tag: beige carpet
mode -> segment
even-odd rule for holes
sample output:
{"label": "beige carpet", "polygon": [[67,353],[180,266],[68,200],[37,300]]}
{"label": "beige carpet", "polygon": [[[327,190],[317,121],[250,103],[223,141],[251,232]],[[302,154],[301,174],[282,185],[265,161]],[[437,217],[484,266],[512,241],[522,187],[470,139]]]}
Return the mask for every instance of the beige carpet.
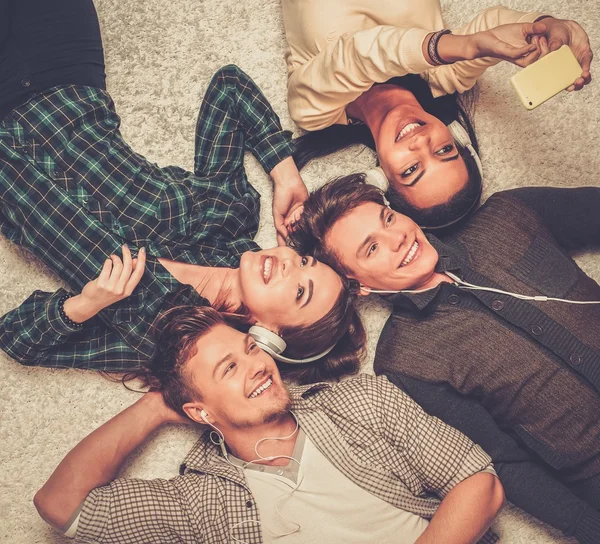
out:
{"label": "beige carpet", "polygon": [[[285,128],[294,128],[286,109],[285,95],[284,40],[279,0],[96,0],[105,43],[109,87],[123,120],[123,133],[135,149],[161,165],[173,164],[192,169],[195,119],[200,100],[212,73],[226,63],[237,63],[257,81],[280,115]],[[25,368],[1,355],[0,382],[0,542],[8,544],[43,544],[67,542],[38,517],[31,499],[67,451],[85,435],[138,397],[90,372]],[[476,120],[486,175],[486,196],[497,190],[523,185],[549,185],[572,186],[597,184],[600,166],[596,143],[600,135],[600,86],[593,84],[581,93],[564,94],[530,114],[523,109],[507,81],[515,69],[507,65],[491,70],[481,81],[481,96]],[[0,312],[4,313],[24,300],[34,289],[54,290],[59,283],[31,257],[0,239]],[[177,428],[163,428],[140,449],[124,470],[124,476],[169,477],[177,473],[178,465],[195,438],[193,431]],[[503,544],[541,544],[570,542],[512,507],[507,507],[495,525]],[[510,0],[509,6],[521,9],[536,9],[581,21],[591,34],[592,43],[600,53],[600,8],[595,0],[551,0],[545,5],[533,0]],[[313,188],[329,177],[374,164],[371,153],[357,149],[320,162],[306,171],[306,184]],[[259,241],[266,248],[275,241],[270,214],[270,183],[253,158],[248,161],[249,177],[265,196]],[[462,23],[480,9],[494,4],[489,0],[454,0],[443,3],[448,23]],[[375,299],[364,306],[364,315],[369,326],[371,356],[387,312]],[[580,256],[579,262],[596,280],[600,280],[600,261],[597,254]]]}

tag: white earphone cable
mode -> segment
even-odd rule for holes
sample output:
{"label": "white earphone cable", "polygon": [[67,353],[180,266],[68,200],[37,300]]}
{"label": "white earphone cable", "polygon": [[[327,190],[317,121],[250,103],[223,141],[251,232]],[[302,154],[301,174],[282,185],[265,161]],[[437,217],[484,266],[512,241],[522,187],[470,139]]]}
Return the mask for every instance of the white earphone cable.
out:
{"label": "white earphone cable", "polygon": [[[294,430],[289,435],[282,437],[266,437],[257,441],[254,448],[257,458],[244,463],[242,468],[260,461],[270,461],[282,458],[288,459],[298,464],[299,469],[297,481],[289,494],[283,494],[276,500],[275,509],[278,515],[284,520],[290,524],[295,525],[294,529],[285,533],[277,533],[258,520],[247,520],[236,523],[230,528],[230,536],[234,542],[242,544],[248,544],[243,540],[236,538],[233,533],[236,528],[248,524],[256,524],[268,530],[273,536],[278,537],[288,536],[297,532],[301,529],[301,525],[289,519],[282,514],[280,510],[283,501],[289,499],[302,483],[304,476],[301,463],[296,458],[286,455],[278,455],[263,457],[258,451],[259,444],[265,441],[270,440],[282,441],[290,438],[296,434],[299,428],[299,420],[291,409],[290,411],[296,423]],[[220,447],[226,461],[237,469],[240,468],[229,460],[223,433],[213,424],[207,421],[206,417],[201,417],[205,422],[214,429],[211,433],[209,437],[212,443]],[[213,433],[217,435],[218,440],[213,439]]]}

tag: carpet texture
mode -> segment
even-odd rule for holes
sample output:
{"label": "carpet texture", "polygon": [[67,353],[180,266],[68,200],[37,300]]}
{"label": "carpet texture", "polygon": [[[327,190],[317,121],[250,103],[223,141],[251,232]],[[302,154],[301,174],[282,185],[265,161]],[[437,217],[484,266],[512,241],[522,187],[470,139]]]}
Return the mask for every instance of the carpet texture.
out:
{"label": "carpet texture", "polygon": [[[285,45],[279,0],[96,0],[104,39],[109,88],[123,121],[122,132],[135,149],[160,165],[175,164],[192,170],[195,120],[200,101],[212,73],[226,63],[236,63],[254,78],[280,115],[284,127],[295,130],[286,108],[286,74],[283,56]],[[87,434],[139,397],[91,372],[25,368],[2,354],[0,368],[0,477],[3,483],[0,493],[0,542],[10,544],[44,544],[68,542],[40,519],[32,503],[33,496],[68,450]],[[580,186],[597,185],[600,165],[596,142],[600,135],[600,87],[594,82],[581,93],[564,93],[531,113],[522,108],[508,81],[516,68],[506,63],[487,72],[481,81],[476,123],[485,171],[485,196],[502,189],[526,185]],[[19,304],[35,289],[54,290],[60,283],[29,254],[0,239],[0,312],[4,313]],[[168,478],[176,474],[179,464],[197,436],[192,430],[174,427],[160,429],[130,460],[121,474],[128,476]],[[557,544],[571,541],[509,505],[494,524],[503,544]],[[600,51],[600,9],[594,0],[550,0],[545,4],[532,0],[509,0],[507,6],[524,10],[535,10],[579,21],[589,32],[593,47]],[[329,178],[374,165],[372,153],[356,148],[314,163],[303,173],[310,190]],[[270,180],[251,157],[246,163],[250,179],[264,197],[258,241],[264,247],[273,247],[275,240],[270,208]],[[369,357],[364,370],[369,371],[379,331],[389,312],[375,297],[361,307],[369,332]],[[493,4],[486,0],[443,1],[447,24],[465,23],[474,13]],[[600,281],[600,260],[597,253],[578,256],[578,262],[595,279]]]}

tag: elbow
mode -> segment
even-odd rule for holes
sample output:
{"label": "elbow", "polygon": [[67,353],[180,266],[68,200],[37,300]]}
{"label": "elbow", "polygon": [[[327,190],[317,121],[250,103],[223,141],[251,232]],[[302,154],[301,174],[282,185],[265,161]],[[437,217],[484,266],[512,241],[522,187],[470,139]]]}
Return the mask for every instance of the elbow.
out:
{"label": "elbow", "polygon": [[486,494],[487,494],[489,507],[489,512],[491,517],[495,518],[504,506],[505,502],[505,495],[503,486],[498,477],[490,474],[490,478],[489,487]]}
{"label": "elbow", "polygon": [[44,487],[36,493],[33,499],[33,503],[39,514],[44,521],[58,530],[62,530],[67,522],[54,507],[56,501],[44,491]]}

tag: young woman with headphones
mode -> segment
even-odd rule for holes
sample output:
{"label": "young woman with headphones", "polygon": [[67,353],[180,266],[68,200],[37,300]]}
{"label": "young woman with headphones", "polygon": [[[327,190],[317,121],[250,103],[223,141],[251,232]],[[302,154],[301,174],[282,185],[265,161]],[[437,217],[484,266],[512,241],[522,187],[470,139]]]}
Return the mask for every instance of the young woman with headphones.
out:
{"label": "young woman with headphones", "polygon": [[249,148],[274,181],[273,215],[280,234],[284,218],[292,217],[308,194],[291,157],[293,144],[261,91],[245,73],[233,65],[220,69],[209,83],[197,123],[194,173],[175,167],[161,168],[134,152],[122,138],[119,118],[106,90],[103,51],[98,21],[92,0],[0,0],[0,14],[6,15],[0,30],[0,228],[10,240],[30,250],[78,294],[38,292],[0,319],[0,348],[22,364],[118,371],[136,370],[156,349],[150,332],[161,311],[173,304],[209,305],[239,316],[255,337],[288,363],[311,362],[326,355],[325,362],[343,360],[345,368],[358,368],[358,354],[365,338],[346,282],[326,265],[283,246],[263,251],[253,240],[258,228],[259,196],[246,177],[243,165],[244,151]]}
{"label": "young woman with headphones", "polygon": [[571,89],[579,89],[590,80],[589,68],[592,56],[587,35],[576,22],[554,19],[541,13],[525,13],[500,7],[486,9],[467,24],[452,31],[445,29],[439,0],[408,0],[400,2],[391,0],[330,0],[312,1],[282,0],[287,43],[288,101],[291,116],[301,128],[312,131],[299,139],[295,158],[300,170],[310,160],[356,144],[364,144],[376,151],[380,167],[367,177],[387,192],[386,196],[393,208],[410,216],[424,227],[439,228],[457,221],[475,208],[481,192],[482,174],[477,142],[469,114],[472,96],[460,94],[470,90],[488,67],[505,60],[524,67],[565,43],[570,45],[582,66],[582,76],[575,81]]}

